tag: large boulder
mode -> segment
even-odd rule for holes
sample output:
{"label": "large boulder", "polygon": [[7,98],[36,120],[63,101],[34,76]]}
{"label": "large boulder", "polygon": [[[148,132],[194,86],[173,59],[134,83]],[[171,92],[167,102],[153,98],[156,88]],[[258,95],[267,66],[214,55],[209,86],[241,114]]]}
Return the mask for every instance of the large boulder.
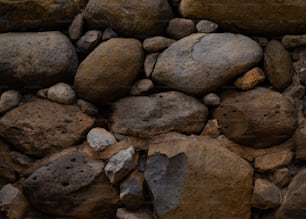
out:
{"label": "large boulder", "polygon": [[288,1],[277,1],[255,0],[244,1],[230,0],[225,1],[221,0],[182,0],[180,4],[179,10],[183,17],[197,19],[207,19],[216,22],[220,27],[229,31],[240,32],[244,32],[256,35],[275,35],[292,34],[305,33],[306,23],[305,21],[306,17],[305,8],[306,10],[306,2],[302,0]]}
{"label": "large boulder", "polygon": [[54,32],[22,33],[6,33],[0,34],[0,86],[11,86],[15,87],[24,86],[38,88],[48,86],[60,81],[71,81],[78,67],[78,59],[75,49],[67,37],[62,33],[54,31]]}
{"label": "large boulder", "polygon": [[0,136],[8,142],[15,146],[25,153],[31,155],[38,156],[42,156],[48,153],[59,149],[68,147],[73,145],[79,141],[81,137],[94,124],[94,119],[81,112],[78,106],[72,105],[65,105],[56,103],[42,99],[35,99],[18,107],[5,114],[0,120]]}
{"label": "large boulder", "polygon": [[262,88],[257,88],[246,92],[235,92],[224,95],[222,103],[214,112],[214,116],[220,123],[223,129],[225,136],[234,141],[240,144],[251,146],[257,148],[270,146],[279,144],[291,137],[297,126],[297,113],[292,103],[287,100],[284,96],[277,92]]}
{"label": "large boulder", "polygon": [[68,26],[73,19],[76,14],[78,14],[85,5],[88,0],[68,0],[64,1],[44,0],[20,0],[16,1],[6,0],[0,0],[0,32],[4,32],[14,30],[36,29],[47,28],[64,27]]}
{"label": "large boulder", "polygon": [[203,95],[216,90],[240,74],[243,73],[258,63],[262,58],[263,53],[261,47],[254,41],[246,36],[227,33],[215,33],[211,34],[194,34],[184,38],[176,42],[163,52],[159,56],[153,72],[152,76],[155,81],[167,86],[184,92],[190,94],[199,95]]}
{"label": "large boulder", "polygon": [[147,137],[172,131],[187,133],[193,133],[200,132],[203,128],[207,119],[208,113],[207,107],[194,98],[179,92],[171,91],[146,96],[128,97],[121,99],[113,104],[113,112],[111,116],[111,128],[113,132],[125,135],[129,135],[141,137]]}
{"label": "large boulder", "polygon": [[252,190],[253,176],[253,170],[249,163],[244,160],[240,157],[223,147],[223,141],[207,137],[184,136],[170,133],[166,135],[155,137],[149,144],[149,148],[147,166],[145,170],[145,178],[149,186],[152,193],[154,206],[161,219],[186,218],[202,218],[209,219],[224,218],[249,219],[251,215],[251,208],[250,203]]}
{"label": "large boulder", "polygon": [[153,1],[149,0],[144,0],[140,1],[136,0],[118,0],[114,1],[104,0],[90,0],[86,7],[84,14],[85,19],[88,26],[93,29],[102,29],[107,27],[111,27],[117,32],[122,35],[142,38],[162,34],[167,26],[168,22],[172,17],[172,11],[170,6],[166,0],[157,0]]}
{"label": "large boulder", "polygon": [[128,94],[130,87],[137,76],[143,65],[144,57],[142,45],[137,39],[131,39],[115,38],[100,44],[80,65],[75,78],[75,88],[78,95],[83,98],[97,104],[101,104],[112,101]]}

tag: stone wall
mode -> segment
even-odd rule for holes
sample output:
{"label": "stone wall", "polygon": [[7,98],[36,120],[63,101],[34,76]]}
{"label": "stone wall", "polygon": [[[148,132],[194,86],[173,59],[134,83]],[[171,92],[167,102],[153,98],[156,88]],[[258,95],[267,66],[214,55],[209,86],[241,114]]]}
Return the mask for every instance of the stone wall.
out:
{"label": "stone wall", "polygon": [[187,0],[118,0],[114,1],[104,0],[0,0],[0,218],[17,219],[73,219],[154,219],[301,219],[306,218],[306,174],[305,170],[306,150],[306,130],[304,115],[306,76],[306,31],[306,3],[302,0],[287,1]]}

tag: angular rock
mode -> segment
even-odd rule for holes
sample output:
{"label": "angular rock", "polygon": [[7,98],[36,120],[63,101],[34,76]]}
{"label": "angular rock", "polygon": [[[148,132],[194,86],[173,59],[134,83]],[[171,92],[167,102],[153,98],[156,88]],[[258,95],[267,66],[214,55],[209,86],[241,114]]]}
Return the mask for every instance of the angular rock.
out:
{"label": "angular rock", "polygon": [[285,150],[277,153],[273,153],[257,157],[255,160],[254,164],[255,168],[258,172],[262,172],[273,171],[279,168],[290,164],[293,158],[293,153],[289,150]]}
{"label": "angular rock", "polygon": [[142,210],[136,211],[129,211],[126,209],[122,208],[118,208],[116,213],[117,219],[154,219],[153,215],[150,212]]}
{"label": "angular rock", "polygon": [[69,25],[76,14],[78,14],[85,5],[86,0],[79,0],[57,1],[26,0],[17,1],[5,0],[1,0],[0,5],[0,32],[5,32],[13,30],[25,30],[34,29],[49,28],[64,27]]}
{"label": "angular rock", "polygon": [[253,0],[239,2],[238,5],[236,0],[229,0],[225,1],[221,0],[181,0],[179,10],[182,17],[200,20],[201,19],[207,19],[216,22],[221,28],[231,32],[245,32],[254,35],[280,36],[286,34],[303,34],[305,33],[304,29],[306,28],[305,15],[306,2],[302,1],[295,2],[291,1],[264,1],[264,2]]}
{"label": "angular rock", "polygon": [[131,148],[121,150],[117,153],[112,156],[105,167],[105,173],[109,180],[112,184],[117,184],[134,169],[136,165],[134,159],[135,151],[133,147],[129,147]]}
{"label": "angular rock", "polygon": [[149,79],[142,79],[140,80],[135,82],[131,88],[130,93],[130,95],[137,96],[150,94],[154,89],[154,85],[152,81]]}
{"label": "angular rock", "polygon": [[175,40],[160,36],[158,36],[154,37],[148,38],[144,40],[143,45],[144,49],[148,52],[150,52],[152,53],[161,51],[167,48],[172,45],[175,41]]}
{"label": "angular rock", "polygon": [[251,201],[252,207],[262,209],[267,209],[274,208],[280,205],[282,200],[282,196],[280,190],[272,183],[265,180],[259,178],[255,180],[254,190],[252,196]]}
{"label": "angular rock", "polygon": [[[224,218],[247,219],[251,218],[251,212],[250,199],[252,190],[253,174],[253,170],[248,162],[226,149],[222,147],[223,143],[216,139],[204,137],[190,137],[179,135],[168,134],[156,138],[149,142],[148,163],[153,166],[160,167],[163,172],[159,173],[155,171],[158,180],[168,175],[163,171],[167,169],[165,163],[152,162],[158,158],[163,161],[169,161],[166,157],[171,157],[167,167],[173,166],[174,170],[179,173],[183,170],[176,167],[182,166],[181,162],[169,166],[173,157],[179,157],[179,154],[184,153],[188,159],[185,178],[181,194],[173,192],[173,196],[170,196],[170,192],[173,187],[165,188],[152,185],[159,191],[165,191],[160,197],[164,197],[171,200],[176,200],[178,195],[180,198],[174,209],[170,209],[168,203],[174,203],[163,199],[161,208],[166,211],[160,217],[164,219],[183,218],[190,218],[191,214],[193,218],[203,218],[204,214],[206,219]],[[169,171],[169,176],[175,176],[174,172]],[[168,182],[176,183],[172,180]],[[152,169],[157,171],[157,168]]]}
{"label": "angular rock", "polygon": [[68,81],[72,79],[77,69],[78,63],[76,52],[73,46],[65,35],[59,32],[39,32],[37,33],[6,33],[0,34],[0,85],[16,87],[22,87],[26,86],[32,88],[36,88],[47,87],[60,81]]}
{"label": "angular rock", "polygon": [[72,104],[74,103],[76,99],[76,95],[74,90],[73,90],[71,86],[65,83],[60,82],[50,87],[47,92],[47,98],[52,101],[63,104]]}
{"label": "angular rock", "polygon": [[208,108],[192,97],[175,91],[169,91],[171,92],[166,92],[155,94],[148,96],[128,97],[121,99],[113,104],[113,112],[111,116],[111,129],[113,133],[143,137],[147,137],[163,133],[167,133],[173,131],[188,133],[195,133],[201,131],[203,128],[208,115]]}
{"label": "angular rock", "polygon": [[169,19],[172,18],[172,11],[168,1],[161,0],[157,0],[153,2],[149,0],[145,0],[140,2],[136,0],[125,1],[125,0],[114,1],[102,0],[89,0],[89,1],[84,12],[84,16],[89,28],[103,29],[109,26],[121,35],[142,38],[161,34],[165,29]]}
{"label": "angular rock", "polygon": [[77,15],[76,15],[68,29],[69,35],[70,40],[75,41],[76,41],[81,37],[83,30],[83,23],[84,23],[83,19],[83,15],[81,13]]}
{"label": "angular rock", "polygon": [[22,99],[22,95],[17,91],[13,90],[9,90],[2,93],[0,99],[0,115],[5,113],[14,108],[18,106]]}
{"label": "angular rock", "polygon": [[135,79],[142,67],[144,58],[142,46],[138,40],[132,39],[114,38],[99,45],[80,65],[75,78],[75,88],[78,95],[82,98],[93,102],[97,104],[101,104],[113,101],[127,94],[131,85]]}
{"label": "angular rock", "polygon": [[148,54],[145,59],[144,64],[144,70],[147,78],[150,78],[153,71],[156,63],[157,61],[157,59],[160,53],[151,53],[153,54]]}
{"label": "angular rock", "polygon": [[84,56],[90,53],[100,42],[102,34],[101,31],[97,30],[92,30],[87,32],[77,41],[76,45],[78,53],[79,52]]}
{"label": "angular rock", "polygon": [[201,134],[201,135],[205,136],[209,136],[213,138],[217,138],[221,133],[221,126],[219,125],[217,120],[215,119],[211,120],[208,120]]}
{"label": "angular rock", "polygon": [[25,194],[34,207],[45,213],[55,215],[60,217],[67,216],[78,218],[90,218],[94,216],[97,218],[103,218],[111,215],[119,201],[116,190],[111,185],[103,173],[104,162],[92,160],[84,153],[80,152],[71,152],[63,155],[45,166],[38,169],[26,179],[23,186]]}
{"label": "angular rock", "polygon": [[206,20],[201,20],[196,24],[196,28],[197,32],[202,33],[210,33],[215,32],[218,28],[218,24],[214,23],[214,22]]}
{"label": "angular rock", "polygon": [[287,87],[289,86],[292,81],[293,73],[293,66],[292,64],[290,55],[279,41],[273,40],[268,43],[269,44],[265,47],[264,56],[264,62],[265,72],[268,79],[272,85],[274,89],[282,91],[283,90]]}
{"label": "angular rock", "polygon": [[235,86],[240,89],[243,90],[248,90],[252,89],[257,85],[261,83],[265,80],[265,74],[260,68],[256,67],[247,72],[242,76],[235,81]]}
{"label": "angular rock", "polygon": [[249,38],[242,35],[237,35],[229,33],[213,33],[211,34],[193,34],[174,43],[159,56],[152,75],[153,79],[161,84],[184,92],[189,94],[202,95],[215,91],[243,72],[249,69],[258,63],[262,57],[262,50],[258,44]]}
{"label": "angular rock", "polygon": [[94,128],[90,130],[87,135],[87,142],[89,143],[90,147],[94,148],[96,150],[102,150],[113,144],[117,143],[116,139],[115,138],[112,133],[108,132],[106,129],[102,128]]}
{"label": "angular rock", "polygon": [[92,118],[81,112],[77,106],[59,104],[43,99],[34,99],[12,110],[4,115],[0,120],[0,136],[7,141],[18,148],[26,154],[36,156],[43,156],[50,152],[57,150],[61,148],[66,148],[73,145],[78,142],[82,135],[93,125],[94,121]]}
{"label": "angular rock", "polygon": [[103,33],[102,36],[102,41],[106,41],[113,38],[117,38],[118,36],[116,32],[112,29],[110,28],[106,28]]}
{"label": "angular rock", "polygon": [[294,106],[283,96],[280,93],[263,88],[257,88],[244,92],[236,92],[223,96],[221,105],[214,111],[214,118],[218,120],[223,129],[225,136],[231,140],[240,144],[260,148],[279,144],[290,138],[297,127],[297,114]]}
{"label": "angular rock", "polygon": [[284,35],[282,39],[282,43],[285,47],[286,48],[293,48],[306,45],[306,35]]}
{"label": "angular rock", "polygon": [[92,116],[94,116],[98,114],[98,108],[94,105],[91,103],[81,99],[80,98],[77,102],[77,104],[80,108],[80,109],[82,112]]}
{"label": "angular rock", "polygon": [[288,87],[287,87],[285,91],[283,93],[284,96],[295,99],[302,99],[304,97],[305,93],[305,87],[298,83],[293,83]]}
{"label": "angular rock", "polygon": [[203,98],[203,102],[206,106],[210,106],[215,107],[220,105],[221,101],[219,96],[213,93],[210,93],[206,95]]}
{"label": "angular rock", "polygon": [[172,38],[177,39],[177,40],[187,36],[195,32],[195,26],[194,22],[190,19],[178,18],[174,18],[170,20],[166,31],[168,36],[169,36]]}
{"label": "angular rock", "polygon": [[273,180],[274,184],[281,188],[282,188],[288,185],[292,179],[292,176],[288,168],[282,168],[277,170],[276,170],[273,175]]}

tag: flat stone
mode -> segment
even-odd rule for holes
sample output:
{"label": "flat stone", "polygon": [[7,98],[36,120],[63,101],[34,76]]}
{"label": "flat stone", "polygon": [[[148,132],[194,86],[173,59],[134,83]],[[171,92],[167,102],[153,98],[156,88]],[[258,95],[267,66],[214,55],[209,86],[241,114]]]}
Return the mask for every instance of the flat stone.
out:
{"label": "flat stone", "polygon": [[10,90],[3,92],[0,97],[0,114],[3,114],[18,106],[22,99],[22,95],[17,91],[13,90]]}
{"label": "flat stone", "polygon": [[130,91],[130,95],[134,96],[147,95],[151,93],[154,89],[154,85],[152,81],[149,79],[143,79],[136,81],[132,86]]}
{"label": "flat stone", "polygon": [[152,54],[148,54],[145,59],[144,64],[144,70],[147,78],[150,78],[153,71],[156,63],[157,61],[157,59],[160,53],[150,53]]}
{"label": "flat stone", "polygon": [[252,89],[257,85],[261,83],[265,80],[265,74],[259,67],[255,67],[247,72],[242,76],[238,78],[235,82],[235,86],[240,89],[243,90],[248,90]]}
{"label": "flat stone", "polygon": [[190,19],[178,18],[174,18],[170,20],[166,31],[168,36],[172,38],[177,40],[187,36],[195,32],[195,26],[194,22]]}
{"label": "flat stone", "polygon": [[273,174],[273,180],[274,184],[278,186],[280,188],[282,188],[286,186],[291,182],[292,178],[292,176],[289,169],[287,168],[283,168],[276,170]]}
{"label": "flat stone", "polygon": [[306,45],[306,35],[284,35],[282,39],[282,43],[285,47],[286,48],[290,49],[293,48]]}
{"label": "flat stone", "polygon": [[118,142],[116,140],[112,133],[103,128],[94,128],[90,130],[87,135],[87,142],[89,143],[90,147],[94,148],[96,150],[103,150],[107,148],[109,146]]}
{"label": "flat stone", "polygon": [[143,45],[144,49],[148,52],[150,52],[152,53],[161,51],[167,48],[172,45],[175,41],[176,40],[171,39],[161,36],[158,36],[154,37],[148,38],[144,40]]}
{"label": "flat stone", "polygon": [[197,32],[202,33],[210,33],[215,32],[218,28],[218,24],[215,23],[211,21],[207,20],[201,20],[196,24],[196,28]]}
{"label": "flat stone", "polygon": [[77,41],[81,36],[83,31],[84,19],[83,21],[83,16],[80,12],[80,14],[76,15],[73,20],[68,29],[69,36],[70,40],[75,41]]}
{"label": "flat stone", "polygon": [[76,98],[76,94],[74,90],[73,90],[71,86],[65,83],[60,82],[50,87],[47,92],[47,98],[52,101],[63,104],[72,104],[75,102]]}
{"label": "flat stone", "polygon": [[102,33],[98,30],[92,30],[87,32],[77,41],[76,46],[78,52],[85,56],[86,55],[93,51],[95,47],[97,47],[101,40]]}

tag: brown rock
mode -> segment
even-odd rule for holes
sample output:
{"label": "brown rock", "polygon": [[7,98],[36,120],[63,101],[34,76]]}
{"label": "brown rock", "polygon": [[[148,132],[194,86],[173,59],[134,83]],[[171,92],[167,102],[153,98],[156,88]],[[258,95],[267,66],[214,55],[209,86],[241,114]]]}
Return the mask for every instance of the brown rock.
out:
{"label": "brown rock", "polygon": [[245,92],[236,92],[225,95],[221,104],[214,112],[214,116],[219,122],[222,127],[226,137],[240,144],[251,146],[257,148],[267,147],[273,145],[279,144],[291,137],[297,126],[297,114],[294,106],[283,96],[280,93],[263,88],[258,88]]}
{"label": "brown rock", "polygon": [[77,104],[80,108],[80,110],[84,113],[85,113],[91,116],[95,116],[97,115],[99,111],[97,107],[91,103],[81,99],[80,98],[77,102]]}
{"label": "brown rock", "polygon": [[284,90],[283,95],[290,98],[297,99],[302,99],[304,97],[305,93],[305,87],[298,83],[292,83],[288,88],[287,86],[286,90]]}
{"label": "brown rock", "polygon": [[126,209],[122,208],[118,208],[117,213],[116,212],[117,219],[154,219],[153,214],[145,210],[133,211],[129,211]]}
{"label": "brown rock", "polygon": [[306,45],[306,35],[284,35],[282,39],[282,43],[285,47],[286,48],[293,48]]}
{"label": "brown rock", "polygon": [[295,137],[295,155],[295,159],[300,160],[306,160],[306,127],[304,123],[303,125],[305,126],[299,127],[299,128]]}
{"label": "brown rock", "polygon": [[157,59],[160,53],[151,53],[153,54],[148,54],[145,59],[144,66],[144,70],[147,78],[150,78],[153,71],[156,63],[157,61]]}
{"label": "brown rock", "polygon": [[22,95],[17,91],[13,90],[9,90],[4,92],[3,92],[0,97],[0,115],[7,112],[12,109],[18,106],[22,99]]}
{"label": "brown rock", "polygon": [[154,37],[148,38],[144,40],[143,45],[144,49],[148,52],[150,52],[152,53],[161,51],[167,48],[175,42],[175,40],[160,36],[158,36]]}
{"label": "brown rock", "polygon": [[288,185],[292,179],[292,176],[288,168],[282,168],[277,170],[276,170],[273,175],[273,180],[274,184],[281,188],[282,188]]}
{"label": "brown rock", "polygon": [[240,89],[243,90],[248,90],[252,89],[257,85],[261,83],[265,80],[265,75],[263,71],[260,68],[256,67],[247,72],[242,76],[235,81],[235,86]]}
{"label": "brown rock", "polygon": [[290,55],[280,42],[275,40],[271,40],[265,48],[264,55],[264,62],[265,72],[268,79],[272,85],[274,89],[279,90],[283,90],[287,87],[289,86],[292,81],[293,73],[293,66],[292,64]]}
{"label": "brown rock", "polygon": [[195,32],[195,25],[193,21],[189,19],[179,18],[172,18],[174,19],[170,20],[166,31],[168,36],[175,39],[180,39],[191,34]]}
{"label": "brown rock", "polygon": [[96,30],[92,30],[87,32],[77,41],[76,45],[78,53],[79,52],[84,56],[88,54],[100,43],[102,34],[101,31]]}
{"label": "brown rock", "polygon": [[113,101],[129,93],[129,89],[142,67],[144,57],[141,43],[138,40],[132,39],[114,38],[99,45],[80,65],[75,78],[75,90],[80,97],[93,102],[97,104],[101,104]]}
{"label": "brown rock", "polygon": [[172,131],[188,133],[195,133],[201,131],[207,119],[208,113],[208,108],[192,97],[175,91],[170,91],[147,96],[127,97],[115,102],[113,106],[113,112],[111,116],[111,129],[113,133],[117,133],[127,135],[146,137]]}
{"label": "brown rock", "polygon": [[206,95],[203,98],[203,103],[207,106],[215,107],[220,105],[221,101],[220,97],[214,93],[210,93]]}
{"label": "brown rock", "polygon": [[106,28],[103,33],[102,36],[102,41],[106,41],[113,38],[117,38],[118,36],[116,32],[111,28]]}
{"label": "brown rock", "polygon": [[221,126],[219,125],[217,120],[215,119],[211,120],[208,120],[201,134],[201,135],[206,136],[208,136],[213,138],[217,138],[221,133]]}
{"label": "brown rock", "polygon": [[48,153],[62,148],[66,148],[75,144],[86,131],[93,125],[94,121],[92,118],[81,112],[77,106],[57,104],[44,99],[34,99],[18,107],[5,114],[0,120],[0,136],[27,154],[35,156],[42,156]]}
{"label": "brown rock", "polygon": [[149,79],[143,79],[136,81],[132,86],[130,91],[130,95],[134,96],[147,95],[151,93],[154,89],[154,85],[152,81]]}
{"label": "brown rock", "polygon": [[306,47],[299,47],[295,49],[294,52],[298,57],[298,59],[293,63],[294,69],[297,74],[299,77],[300,81],[302,85],[306,86]]}
{"label": "brown rock", "polygon": [[71,24],[68,29],[69,35],[70,40],[75,41],[76,41],[81,37],[83,30],[83,16],[80,12],[80,14],[76,15],[73,20]]}

